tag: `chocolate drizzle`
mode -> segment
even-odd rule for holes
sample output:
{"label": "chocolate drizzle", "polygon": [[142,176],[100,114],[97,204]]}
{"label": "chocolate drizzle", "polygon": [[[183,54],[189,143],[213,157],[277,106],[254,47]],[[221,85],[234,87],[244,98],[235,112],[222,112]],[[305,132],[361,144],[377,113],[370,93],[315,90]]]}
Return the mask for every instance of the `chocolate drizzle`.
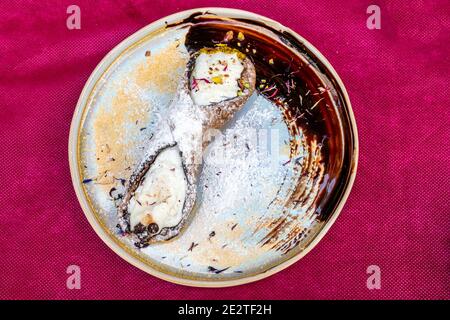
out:
{"label": "chocolate drizzle", "polygon": [[[248,56],[255,66],[257,77],[256,87],[259,93],[274,102],[282,111],[291,136],[291,158],[289,162],[296,162],[295,154],[302,145],[312,151],[321,153],[315,158],[314,154],[308,161],[317,172],[303,172],[299,183],[309,183],[309,181],[319,184],[319,192],[314,201],[314,206],[310,208],[320,221],[327,221],[339,203],[353,171],[355,139],[348,110],[342,89],[334,75],[307,45],[288,32],[278,30],[260,21],[245,19],[223,19],[215,15],[198,12],[178,23],[168,25],[168,27],[189,26],[185,41],[186,48],[191,52],[207,47],[219,46],[225,44],[240,51]],[[274,248],[287,252],[297,245],[306,234],[304,230],[297,226],[290,226],[291,231],[284,243],[277,238],[283,229],[289,222],[282,216],[275,224],[277,230],[271,230],[262,241],[264,245],[274,243]],[[299,185],[286,204],[286,208],[294,208],[308,197],[303,187]]]}

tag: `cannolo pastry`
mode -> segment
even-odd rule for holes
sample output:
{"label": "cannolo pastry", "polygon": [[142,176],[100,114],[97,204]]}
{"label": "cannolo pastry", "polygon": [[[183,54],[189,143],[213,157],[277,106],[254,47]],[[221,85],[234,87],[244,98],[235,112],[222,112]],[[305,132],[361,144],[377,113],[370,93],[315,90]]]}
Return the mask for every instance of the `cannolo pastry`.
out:
{"label": "cannolo pastry", "polygon": [[256,75],[253,63],[240,51],[225,46],[214,48],[204,48],[191,54],[183,77],[179,84],[176,96],[159,122],[154,135],[150,140],[146,154],[126,184],[126,190],[118,209],[118,226],[122,232],[130,236],[136,246],[141,248],[155,242],[166,241],[178,235],[187,221],[195,205],[197,196],[197,185],[202,165],[202,154],[209,142],[203,135],[210,129],[221,129],[246,102],[255,90]]}

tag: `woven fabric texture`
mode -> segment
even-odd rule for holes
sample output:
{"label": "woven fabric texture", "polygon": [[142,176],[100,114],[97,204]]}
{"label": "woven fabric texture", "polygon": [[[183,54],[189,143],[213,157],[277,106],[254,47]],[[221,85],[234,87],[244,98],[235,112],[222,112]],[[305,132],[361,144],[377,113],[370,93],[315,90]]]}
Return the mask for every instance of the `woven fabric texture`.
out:
{"label": "woven fabric texture", "polygon": [[[366,27],[367,8],[373,2],[364,0],[332,1],[275,0],[185,1],[164,0],[142,1],[18,1],[0,1],[0,175],[2,183],[0,202],[0,299],[207,299],[214,298],[237,299],[411,299],[450,298],[450,187],[449,31],[450,23],[449,5],[444,1],[375,1],[381,9],[381,30],[371,30]],[[258,282],[236,287],[217,289],[191,288],[165,282],[140,271],[120,258],[99,239],[85,218],[73,190],[69,170],[67,150],[70,121],[83,85],[102,58],[123,39],[155,20],[181,10],[207,6],[225,6],[248,10],[274,19],[291,28],[306,38],[324,54],[338,72],[348,90],[359,129],[360,147],[359,169],[353,190],[340,216],[327,235],[307,256],[284,271]],[[73,264],[81,267],[81,290],[66,289],[66,267]],[[371,264],[381,267],[381,290],[370,290],[366,287],[367,269]],[[81,30],[67,30],[67,6],[75,4],[81,8]]]}

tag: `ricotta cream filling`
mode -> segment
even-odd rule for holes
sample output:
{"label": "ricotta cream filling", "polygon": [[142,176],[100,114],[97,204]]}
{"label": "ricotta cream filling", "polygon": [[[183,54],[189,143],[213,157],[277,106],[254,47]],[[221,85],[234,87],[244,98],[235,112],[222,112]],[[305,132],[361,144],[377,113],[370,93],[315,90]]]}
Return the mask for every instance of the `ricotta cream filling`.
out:
{"label": "ricotta cream filling", "polygon": [[204,52],[200,53],[196,60],[194,68],[191,75],[191,96],[195,104],[202,106],[223,101],[224,100],[236,97],[241,89],[238,83],[244,67],[236,52],[226,52],[218,51],[216,52]]}
{"label": "ricotta cream filling", "polygon": [[129,203],[128,210],[130,214],[130,223],[132,231],[139,222],[146,226],[152,225],[149,231],[155,233],[166,227],[173,227],[179,224],[182,218],[182,212],[185,200],[187,187],[187,182],[182,165],[182,161],[180,153],[177,147],[173,147],[164,150],[159,154],[145,176],[144,180],[135,192]]}

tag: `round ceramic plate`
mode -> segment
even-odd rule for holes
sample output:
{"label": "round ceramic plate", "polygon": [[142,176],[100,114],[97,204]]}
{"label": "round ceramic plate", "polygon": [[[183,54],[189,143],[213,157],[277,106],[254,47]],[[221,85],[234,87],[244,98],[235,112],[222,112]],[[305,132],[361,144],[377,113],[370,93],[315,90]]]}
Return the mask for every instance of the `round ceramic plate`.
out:
{"label": "round ceramic plate", "polygon": [[[279,271],[298,260],[316,245],[336,219],[348,195],[355,176],[357,160],[357,132],[349,100],[343,84],[329,63],[311,44],[291,30],[272,20],[249,12],[220,8],[201,8],[177,13],[152,23],[123,41],[104,58],[94,71],[82,91],[72,122],[69,141],[69,155],[72,178],[77,195],[87,219],[103,241],[125,260],[150,274],[169,281],[187,285],[216,287],[242,284],[260,279]],[[178,237],[166,242],[158,243],[139,249],[117,229],[116,205],[133,170],[141,160],[151,137],[157,133],[155,123],[174,98],[179,80],[183,76],[190,50],[225,45],[239,50],[253,60],[257,73],[257,90],[223,131],[223,135],[212,142],[205,156],[198,188],[197,204],[189,223]],[[214,161],[216,155],[224,151],[222,146],[234,144],[232,156],[226,161]]]}

